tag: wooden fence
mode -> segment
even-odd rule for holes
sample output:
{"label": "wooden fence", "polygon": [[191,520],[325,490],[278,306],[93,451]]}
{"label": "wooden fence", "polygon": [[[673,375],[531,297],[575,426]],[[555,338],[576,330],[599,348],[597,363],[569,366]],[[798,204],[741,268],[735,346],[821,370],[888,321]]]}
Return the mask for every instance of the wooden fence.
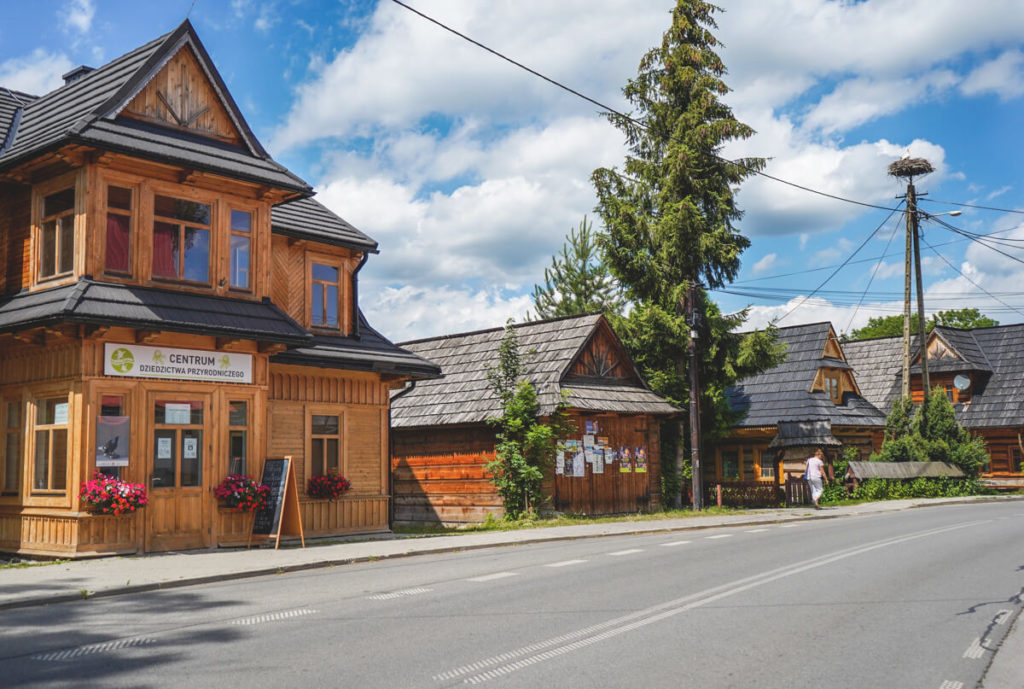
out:
{"label": "wooden fence", "polygon": [[779,486],[773,483],[757,482],[730,482],[724,483],[704,484],[704,506],[711,506],[719,505],[732,507],[755,508],[766,508],[779,507],[783,501],[783,495]]}

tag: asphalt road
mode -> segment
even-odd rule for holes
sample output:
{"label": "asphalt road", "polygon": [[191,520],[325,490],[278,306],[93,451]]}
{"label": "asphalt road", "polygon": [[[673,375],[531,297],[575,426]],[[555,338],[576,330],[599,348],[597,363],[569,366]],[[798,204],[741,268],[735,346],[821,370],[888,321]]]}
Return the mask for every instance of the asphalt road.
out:
{"label": "asphalt road", "polygon": [[543,543],[375,562],[120,597],[0,611],[0,687],[342,687],[433,688],[483,684],[495,687],[780,687],[824,687],[961,689],[975,687],[1022,602],[1024,587],[1024,505],[1014,502],[948,506],[844,519]]}

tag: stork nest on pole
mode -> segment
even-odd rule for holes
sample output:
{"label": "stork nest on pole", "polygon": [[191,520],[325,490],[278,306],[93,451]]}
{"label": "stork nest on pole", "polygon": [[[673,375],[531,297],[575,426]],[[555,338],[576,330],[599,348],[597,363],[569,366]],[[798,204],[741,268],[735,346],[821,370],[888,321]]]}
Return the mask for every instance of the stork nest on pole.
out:
{"label": "stork nest on pole", "polygon": [[888,168],[888,172],[891,176],[911,178],[917,176],[929,173],[934,171],[933,167],[925,158],[905,158],[891,163]]}

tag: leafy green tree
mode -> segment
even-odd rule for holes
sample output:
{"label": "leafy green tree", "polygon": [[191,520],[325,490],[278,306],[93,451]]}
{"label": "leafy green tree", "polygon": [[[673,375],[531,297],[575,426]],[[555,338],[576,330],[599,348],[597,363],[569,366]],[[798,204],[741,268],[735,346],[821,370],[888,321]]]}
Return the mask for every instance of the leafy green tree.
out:
{"label": "leafy green tree", "polygon": [[[930,332],[937,325],[965,329],[998,326],[998,322],[982,314],[976,307],[956,310],[938,311],[926,320],[926,331]],[[854,341],[903,335],[903,315],[898,315],[871,317],[865,326],[850,332],[848,336],[844,336],[844,341]],[[911,333],[915,336],[918,332],[918,314],[911,314]]]}
{"label": "leafy green tree", "polygon": [[[629,152],[622,170],[601,168],[592,173],[598,199],[597,210],[607,230],[599,238],[612,274],[619,280],[633,306],[628,315],[614,319],[616,331],[654,390],[681,404],[687,397],[686,349],[691,328],[684,313],[684,298],[690,286],[719,287],[735,278],[740,266],[740,255],[750,242],[734,227],[742,214],[735,202],[734,191],[745,178],[765,166],[761,157],[730,162],[719,156],[726,142],[750,137],[754,130],[737,120],[721,99],[729,90],[723,80],[726,70],[715,49],[720,45],[712,33],[717,7],[702,0],[678,0],[662,42],[642,57],[637,76],[622,90],[633,108],[632,117],[609,114],[609,120],[625,134]],[[702,365],[702,418],[716,429],[726,419],[723,389],[737,378],[776,364],[780,355],[771,330],[755,335],[746,344],[730,330],[745,319],[744,312],[725,319],[698,288],[697,331]],[[685,421],[664,436],[677,447],[675,467],[666,466],[664,504],[675,502],[682,474],[686,434],[681,430]]]}
{"label": "leafy green tree", "polygon": [[987,458],[984,440],[980,437],[975,437],[957,423],[953,407],[941,387],[936,387],[926,398],[923,404],[915,409],[909,399],[896,400],[887,419],[885,438],[880,452],[871,456],[871,461],[899,462],[904,461],[937,461],[948,462],[961,468],[968,478],[975,478]]}
{"label": "leafy green tree", "polygon": [[535,285],[533,295],[534,306],[538,317],[542,319],[591,313],[619,313],[624,304],[621,288],[611,274],[605,262],[590,223],[585,215],[578,228],[572,229],[559,255],[552,257],[552,265],[544,271],[544,286]]}
{"label": "leafy green tree", "polygon": [[537,512],[544,499],[542,488],[545,470],[553,464],[559,441],[568,435],[571,429],[568,418],[561,406],[544,422],[537,418],[540,408],[535,387],[525,377],[525,365],[521,356],[515,331],[510,320],[507,325],[499,350],[499,360],[496,366],[488,368],[488,382],[500,399],[502,414],[487,421],[497,429],[496,458],[485,466],[491,474],[491,479],[503,499],[506,519],[517,519]]}

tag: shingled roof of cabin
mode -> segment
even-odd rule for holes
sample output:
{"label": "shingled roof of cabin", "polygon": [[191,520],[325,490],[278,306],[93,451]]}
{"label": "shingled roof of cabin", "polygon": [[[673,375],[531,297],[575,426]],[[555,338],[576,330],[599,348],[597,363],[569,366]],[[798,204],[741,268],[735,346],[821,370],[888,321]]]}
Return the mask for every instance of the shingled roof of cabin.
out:
{"label": "shingled roof of cabin", "polygon": [[[585,315],[518,324],[514,326],[520,351],[524,356],[527,377],[536,387],[542,415],[551,413],[561,400],[561,391],[568,391],[568,407],[585,411],[637,414],[675,414],[678,410],[644,386],[637,375],[632,380],[598,379],[571,379],[567,374],[574,361],[601,328],[612,331],[602,315]],[[486,330],[399,343],[404,348],[440,365],[444,378],[418,382],[412,390],[394,397],[392,404],[392,425],[397,428],[481,423],[500,414],[500,404],[487,380],[488,367],[496,365],[504,328]]]}
{"label": "shingled roof of cabin", "polygon": [[23,292],[0,299],[0,332],[11,332],[66,323],[117,326],[229,337],[296,345],[307,343],[313,336],[269,301],[256,301],[120,284],[105,283],[86,278],[75,283],[51,289],[34,292]]}
{"label": "shingled roof of cabin", "polygon": [[[10,93],[0,88],[0,171],[46,152],[73,143],[210,172],[287,190],[306,196],[313,192],[308,184],[272,159],[255,138],[188,20],[174,30],[40,97]],[[239,133],[243,144],[239,146],[146,123],[122,116],[120,112],[163,66],[186,44],[191,48]]]}
{"label": "shingled roof of cabin", "polygon": [[[773,427],[781,421],[799,421],[822,420],[830,422],[831,426],[884,426],[885,415],[861,396],[851,392],[845,392],[841,404],[834,404],[824,391],[811,392],[810,388],[820,367],[849,369],[849,357],[845,363],[838,359],[824,355],[831,328],[828,322],[778,328],[778,342],[786,344],[786,358],[781,364],[760,374],[744,379],[727,389],[726,394],[731,407],[746,412],[746,416],[738,423],[739,427]],[[860,376],[855,370],[854,376],[860,386]]]}
{"label": "shingled roof of cabin", "polygon": [[370,326],[360,309],[358,313],[359,334],[346,337],[317,336],[305,345],[276,354],[270,360],[275,363],[370,371],[398,375],[406,375],[418,378],[438,378],[441,374],[441,369],[437,364],[392,343]]}
{"label": "shingled roof of cabin", "polygon": [[302,198],[275,206],[272,210],[272,233],[369,252],[377,253],[378,247],[377,242],[357,229],[314,199],[310,198]]}
{"label": "shingled roof of cabin", "polygon": [[[929,371],[950,373],[964,372],[973,375],[970,403],[954,405],[958,421],[967,428],[1020,426],[1024,417],[1024,323],[968,330],[937,326],[931,336],[941,337],[960,358],[948,357],[929,361]],[[900,380],[902,368],[902,341],[900,336],[845,343],[842,348],[853,367],[863,395],[877,408],[887,411],[900,393]],[[911,344],[916,359],[916,339]]]}

